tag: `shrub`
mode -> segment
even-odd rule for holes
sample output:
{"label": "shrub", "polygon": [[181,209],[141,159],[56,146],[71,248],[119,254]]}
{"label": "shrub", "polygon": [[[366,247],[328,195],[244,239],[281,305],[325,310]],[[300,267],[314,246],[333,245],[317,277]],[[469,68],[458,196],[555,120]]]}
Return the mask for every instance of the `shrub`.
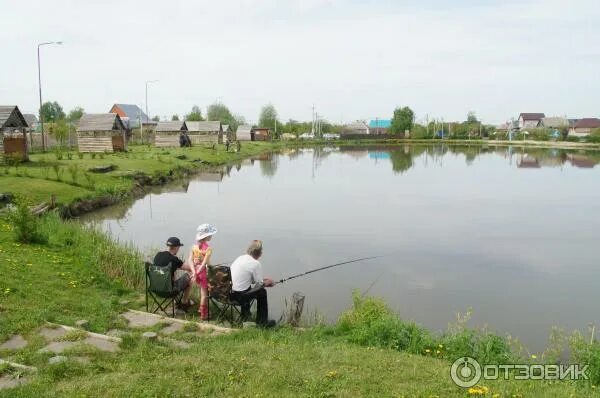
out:
{"label": "shrub", "polygon": [[76,153],[78,154],[79,159],[83,159],[84,158],[84,154],[85,153],[81,152]]}
{"label": "shrub", "polygon": [[59,181],[61,180],[62,172],[63,171],[61,167],[57,164],[53,164],[52,167],[53,170],[55,174],[56,180]]}
{"label": "shrub", "polygon": [[24,198],[20,197],[15,199],[14,207],[9,211],[8,216],[9,222],[13,225],[16,241],[23,243],[37,243],[44,244],[48,242],[48,235],[43,233],[40,229],[39,224],[39,218],[32,213],[29,207],[29,203]]}
{"label": "shrub", "polygon": [[68,171],[71,176],[72,180],[72,181],[75,185],[77,182],[78,177],[81,170],[80,171],[80,166],[77,164],[72,164],[68,166]]}
{"label": "shrub", "polygon": [[96,158],[96,153],[91,153],[91,158],[94,159]]}
{"label": "shrub", "polygon": [[63,155],[62,151],[58,150],[53,154],[55,154],[56,160],[61,160],[63,159]]}
{"label": "shrub", "polygon": [[570,346],[573,358],[577,363],[584,365],[588,365],[588,369],[587,373],[592,384],[593,385],[600,385],[600,343],[596,340],[588,342],[580,332],[575,332],[570,338]]}
{"label": "shrub", "polygon": [[73,154],[71,152],[67,152],[67,153],[66,155],[68,160],[72,160]]}

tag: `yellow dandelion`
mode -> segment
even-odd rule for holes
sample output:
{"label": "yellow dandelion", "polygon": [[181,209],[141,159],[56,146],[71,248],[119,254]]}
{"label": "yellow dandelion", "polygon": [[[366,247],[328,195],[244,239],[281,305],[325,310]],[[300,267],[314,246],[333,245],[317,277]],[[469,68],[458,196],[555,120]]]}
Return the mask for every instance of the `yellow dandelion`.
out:
{"label": "yellow dandelion", "polygon": [[532,354],[531,357],[533,359],[537,359],[537,356],[534,354]]}
{"label": "yellow dandelion", "polygon": [[425,351],[426,353],[430,353],[430,349],[426,349]]}

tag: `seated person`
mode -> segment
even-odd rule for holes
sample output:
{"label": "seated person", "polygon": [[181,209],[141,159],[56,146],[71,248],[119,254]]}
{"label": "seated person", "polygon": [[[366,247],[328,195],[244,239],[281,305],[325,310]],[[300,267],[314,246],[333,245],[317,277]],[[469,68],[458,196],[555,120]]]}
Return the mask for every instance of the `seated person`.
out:
{"label": "seated person", "polygon": [[261,257],[263,248],[261,240],[253,240],[247,250],[247,254],[238,257],[231,265],[232,290],[231,297],[240,303],[242,308],[242,318],[247,319],[250,314],[250,302],[253,298],[257,300],[257,309],[256,322],[258,327],[271,327],[275,326],[275,321],[268,319],[268,312],[267,293],[264,287],[270,287],[274,285],[272,278],[263,278],[262,268],[261,263],[257,260]]}
{"label": "seated person", "polygon": [[177,257],[180,247],[183,246],[177,237],[172,237],[167,240],[167,250],[157,253],[153,261],[153,265],[160,267],[166,267],[170,265],[173,273],[174,274],[176,270],[180,269],[187,272],[175,280],[173,274],[174,285],[174,289],[179,292],[183,291],[183,297],[179,308],[186,310],[193,304],[190,299],[190,296],[192,288],[191,277],[194,271],[192,266],[184,262]]}

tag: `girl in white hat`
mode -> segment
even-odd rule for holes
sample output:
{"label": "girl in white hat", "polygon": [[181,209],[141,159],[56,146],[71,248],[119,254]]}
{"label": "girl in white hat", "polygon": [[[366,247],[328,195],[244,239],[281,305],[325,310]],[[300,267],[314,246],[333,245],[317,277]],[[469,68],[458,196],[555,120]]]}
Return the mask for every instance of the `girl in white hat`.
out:
{"label": "girl in white hat", "polygon": [[194,268],[195,281],[199,285],[201,297],[199,309],[200,318],[203,320],[208,320],[208,290],[207,267],[209,264],[212,253],[212,249],[208,243],[217,231],[215,227],[209,224],[202,224],[197,228],[196,239],[195,237],[196,243],[192,248],[188,260],[188,264],[193,264]]}

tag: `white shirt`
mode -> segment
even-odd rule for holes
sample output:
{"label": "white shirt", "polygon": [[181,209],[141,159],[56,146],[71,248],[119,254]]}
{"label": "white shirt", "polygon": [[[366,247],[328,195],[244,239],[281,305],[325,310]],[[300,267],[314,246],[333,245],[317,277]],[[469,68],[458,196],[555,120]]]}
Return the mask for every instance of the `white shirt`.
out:
{"label": "white shirt", "polygon": [[263,283],[263,276],[261,263],[248,254],[238,256],[238,258],[230,265],[232,282],[232,291],[242,292],[254,285]]}

